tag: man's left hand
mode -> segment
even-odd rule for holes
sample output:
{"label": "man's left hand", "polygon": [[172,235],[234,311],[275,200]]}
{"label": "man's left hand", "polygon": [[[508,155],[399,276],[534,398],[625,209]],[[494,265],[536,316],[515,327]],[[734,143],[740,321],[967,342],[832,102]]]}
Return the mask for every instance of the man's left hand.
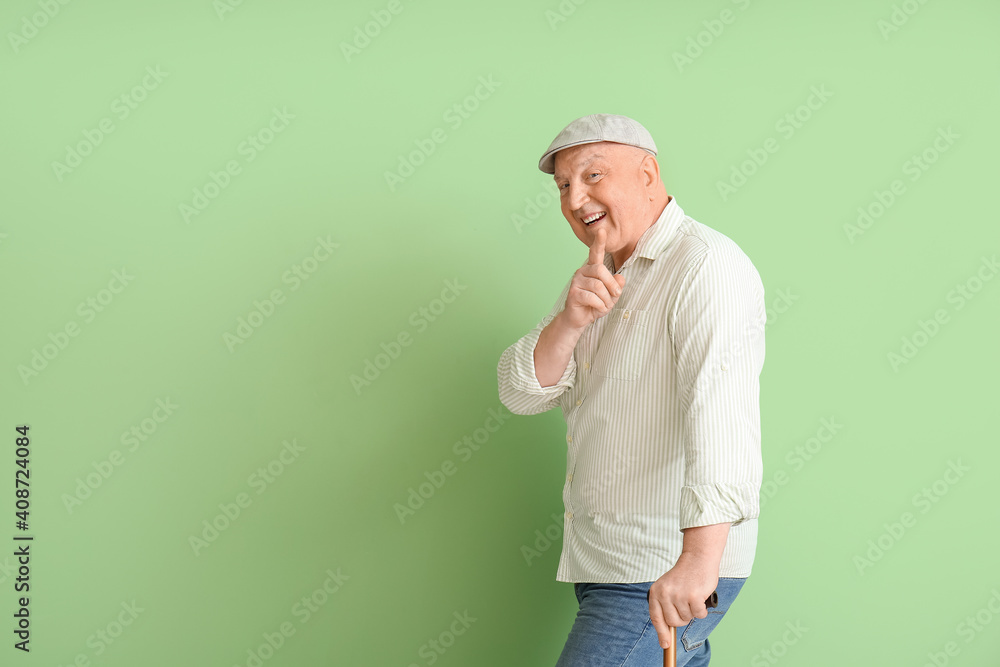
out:
{"label": "man's left hand", "polygon": [[684,551],[678,559],[673,567],[652,584],[649,593],[650,617],[658,635],[661,647],[665,649],[669,646],[669,626],[678,627],[685,625],[693,618],[705,618],[708,614],[705,602],[716,588],[719,580],[719,566]]}

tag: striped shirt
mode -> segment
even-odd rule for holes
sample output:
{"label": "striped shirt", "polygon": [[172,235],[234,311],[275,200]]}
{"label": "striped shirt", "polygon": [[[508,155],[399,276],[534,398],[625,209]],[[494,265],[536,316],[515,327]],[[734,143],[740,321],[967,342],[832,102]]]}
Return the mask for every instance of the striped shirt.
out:
{"label": "striped shirt", "polygon": [[[551,311],[534,329],[504,351],[497,366],[500,401],[514,414],[534,415],[559,406],[566,421],[567,471],[563,488],[563,546],[555,580],[566,582],[632,583],[654,581],[674,566],[683,546],[683,528],[732,522],[720,565],[720,577],[749,577],[755,556],[762,466],[760,442],[759,379],[764,360],[765,292],[756,268],[734,240],[686,216],[672,196],[656,221],[641,235],[631,255],[617,271],[627,279],[616,306],[585,329],[561,378],[555,385],[542,388],[535,373],[533,351],[542,330],[564,307],[571,280],[567,282]],[[612,255],[606,252],[603,264],[615,274]]]}

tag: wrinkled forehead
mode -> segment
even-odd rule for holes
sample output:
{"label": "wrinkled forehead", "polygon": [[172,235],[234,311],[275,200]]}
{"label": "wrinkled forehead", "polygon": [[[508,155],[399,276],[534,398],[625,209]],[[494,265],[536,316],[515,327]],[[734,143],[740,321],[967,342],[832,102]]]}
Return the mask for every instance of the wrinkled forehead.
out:
{"label": "wrinkled forehead", "polygon": [[578,145],[566,148],[559,151],[555,154],[553,178],[558,180],[582,169],[588,165],[599,160],[618,161],[629,157],[631,153],[640,152],[645,155],[649,154],[638,148],[617,143],[605,141]]}

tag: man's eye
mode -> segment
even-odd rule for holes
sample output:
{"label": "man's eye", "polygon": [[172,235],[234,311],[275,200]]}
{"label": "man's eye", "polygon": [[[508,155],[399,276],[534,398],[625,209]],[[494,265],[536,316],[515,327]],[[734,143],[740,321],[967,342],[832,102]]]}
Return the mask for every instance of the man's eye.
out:
{"label": "man's eye", "polygon": [[[597,177],[601,175],[601,173],[599,172],[592,172],[586,175],[589,177]],[[558,190],[562,190],[566,187],[568,186],[568,181],[567,183],[563,183],[558,185]]]}

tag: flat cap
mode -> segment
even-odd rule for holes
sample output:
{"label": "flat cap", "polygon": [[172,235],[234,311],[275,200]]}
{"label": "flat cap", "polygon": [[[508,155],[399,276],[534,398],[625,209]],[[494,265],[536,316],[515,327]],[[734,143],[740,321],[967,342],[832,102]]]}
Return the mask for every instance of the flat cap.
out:
{"label": "flat cap", "polygon": [[555,153],[569,147],[582,144],[608,141],[633,146],[642,149],[655,156],[657,149],[651,135],[640,123],[626,116],[607,114],[593,114],[573,120],[558,134],[540,160],[538,166],[541,171],[548,174],[554,174]]}

